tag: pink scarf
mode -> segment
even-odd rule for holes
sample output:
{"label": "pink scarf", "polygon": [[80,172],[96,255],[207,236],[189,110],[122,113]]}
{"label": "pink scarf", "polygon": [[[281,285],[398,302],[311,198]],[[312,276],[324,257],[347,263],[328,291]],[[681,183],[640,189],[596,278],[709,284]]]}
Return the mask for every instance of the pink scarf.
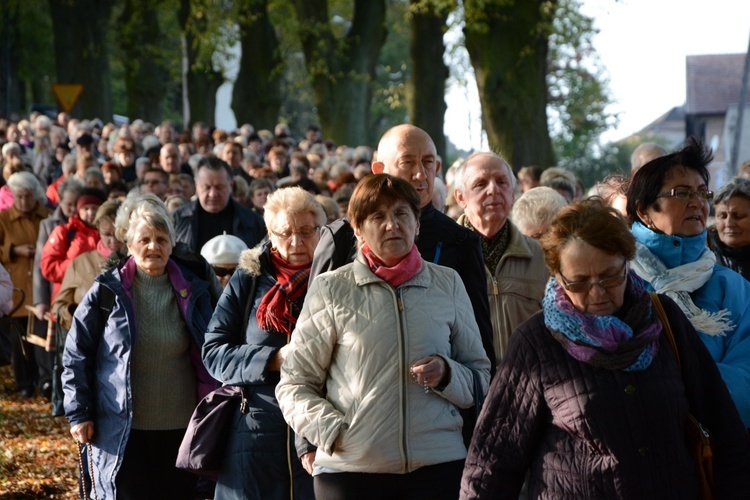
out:
{"label": "pink scarf", "polygon": [[366,260],[372,272],[395,288],[408,281],[420,270],[422,263],[422,258],[415,244],[410,251],[402,260],[392,267],[387,267],[383,263],[372,251],[366,243],[361,246],[362,253]]}

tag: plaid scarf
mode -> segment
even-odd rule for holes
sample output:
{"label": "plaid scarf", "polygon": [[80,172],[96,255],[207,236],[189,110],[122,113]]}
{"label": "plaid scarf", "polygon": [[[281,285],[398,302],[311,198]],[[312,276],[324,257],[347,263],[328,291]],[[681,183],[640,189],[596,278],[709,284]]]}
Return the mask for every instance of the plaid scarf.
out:
{"label": "plaid scarf", "polygon": [[270,253],[271,261],[276,273],[276,282],[264,296],[257,310],[256,316],[260,329],[290,335],[296,324],[299,311],[293,312],[291,307],[294,302],[303,298],[307,290],[312,262],[299,265],[292,265],[282,258],[274,248]]}

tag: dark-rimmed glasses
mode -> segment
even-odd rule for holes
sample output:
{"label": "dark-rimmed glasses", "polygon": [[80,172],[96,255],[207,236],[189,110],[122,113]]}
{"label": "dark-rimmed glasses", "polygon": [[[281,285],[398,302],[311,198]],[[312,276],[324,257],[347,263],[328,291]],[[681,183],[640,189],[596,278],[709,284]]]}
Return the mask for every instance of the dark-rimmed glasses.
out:
{"label": "dark-rimmed glasses", "polygon": [[610,289],[622,285],[625,281],[627,277],[627,260],[623,264],[623,274],[604,278],[597,281],[588,281],[570,282],[564,277],[560,271],[558,272],[562,281],[563,287],[567,290],[573,293],[587,293],[596,285],[604,289]]}

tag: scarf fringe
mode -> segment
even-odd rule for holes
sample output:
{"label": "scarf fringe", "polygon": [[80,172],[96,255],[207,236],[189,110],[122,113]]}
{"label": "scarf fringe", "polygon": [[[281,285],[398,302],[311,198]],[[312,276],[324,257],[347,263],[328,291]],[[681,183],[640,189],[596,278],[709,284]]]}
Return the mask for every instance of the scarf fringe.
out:
{"label": "scarf fringe", "polygon": [[646,246],[636,241],[636,259],[631,262],[631,267],[638,275],[652,286],[656,292],[665,294],[674,300],[687,317],[696,330],[710,336],[724,336],[734,330],[735,326],[731,319],[731,312],[725,308],[714,313],[696,306],[689,294],[704,285],[711,277],[715,263],[715,256],[707,247],[696,261],[673,268],[668,270],[663,262]]}

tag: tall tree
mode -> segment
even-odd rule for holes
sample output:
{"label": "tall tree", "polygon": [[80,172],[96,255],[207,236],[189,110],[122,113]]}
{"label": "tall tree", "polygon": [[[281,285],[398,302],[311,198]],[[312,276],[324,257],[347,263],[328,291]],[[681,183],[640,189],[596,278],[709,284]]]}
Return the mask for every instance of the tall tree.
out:
{"label": "tall tree", "polygon": [[138,118],[154,123],[160,122],[164,117],[163,102],[168,73],[165,66],[166,47],[163,41],[164,37],[159,22],[158,4],[150,0],[125,0],[123,10],[118,19],[117,27],[120,34],[119,40],[123,55],[127,101],[127,116]]}
{"label": "tall tree", "polygon": [[443,41],[448,14],[456,8],[456,2],[451,0],[410,0],[410,47],[411,77],[407,83],[407,103],[411,123],[425,130],[433,139],[438,153],[442,158],[446,158],[446,143],[443,129],[445,113],[447,108],[445,101],[446,81],[450,73],[443,59],[445,48]]}
{"label": "tall tree", "polygon": [[593,25],[593,19],[581,13],[581,3],[577,0],[559,0],[551,34],[548,72],[549,104],[553,145],[559,165],[571,168],[589,186],[604,176],[597,166],[603,164],[598,143],[599,136],[612,125],[617,118],[605,110],[612,101],[598,56],[593,47],[592,38],[597,32]]}
{"label": "tall tree", "polygon": [[82,84],[84,89],[80,99],[80,115],[85,118],[99,117],[104,120],[110,120],[113,108],[110,87],[110,76],[107,37],[112,9],[112,2],[93,0],[78,0],[74,2],[66,0],[49,0],[55,43],[54,42],[58,83]]}
{"label": "tall tree", "polygon": [[294,5],[300,26],[299,35],[321,124],[326,136],[341,144],[354,145],[363,144],[367,142],[371,94],[371,86],[379,53],[386,37],[385,18],[385,0],[355,0],[352,23],[341,38],[336,36],[330,19],[327,0],[295,0]]}
{"label": "tall tree", "polygon": [[281,79],[283,68],[283,63],[279,50],[279,41],[268,16],[268,0],[240,0],[237,18],[240,33],[241,55],[238,74],[233,88],[232,107],[238,124],[249,122],[257,129],[272,129],[278,121],[281,104]]}
{"label": "tall tree", "polygon": [[213,62],[213,54],[222,44],[216,41],[220,36],[218,25],[224,21],[223,16],[215,11],[220,6],[208,0],[180,0],[180,6],[178,16],[183,38],[183,57],[186,68],[182,78],[186,78],[189,110],[189,117],[184,126],[200,121],[213,124],[215,118],[216,98],[217,89],[224,83],[224,77],[222,71],[215,69]]}
{"label": "tall tree", "polygon": [[553,151],[549,133],[547,115],[547,67],[548,41],[556,0],[464,0],[466,23],[464,30],[465,42],[475,73],[482,109],[482,119],[491,147],[498,149],[517,167],[527,164],[548,166],[554,163]]}

